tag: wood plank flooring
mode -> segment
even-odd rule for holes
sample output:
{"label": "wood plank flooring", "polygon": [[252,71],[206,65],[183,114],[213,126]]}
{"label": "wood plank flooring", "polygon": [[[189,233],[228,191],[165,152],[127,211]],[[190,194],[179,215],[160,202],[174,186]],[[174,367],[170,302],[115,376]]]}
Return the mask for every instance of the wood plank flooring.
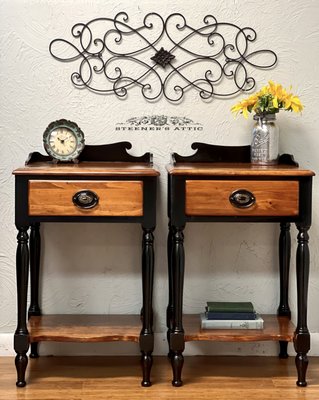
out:
{"label": "wood plank flooring", "polygon": [[140,387],[141,373],[138,357],[41,357],[37,359],[29,360],[27,375],[27,386],[23,388],[16,388],[15,383],[16,377],[13,357],[0,357],[0,400],[121,400],[148,400],[163,399],[186,400],[282,400],[319,400],[319,357],[311,357],[308,370],[308,388],[299,388],[295,386],[296,374],[293,356],[286,360],[280,360],[276,357],[206,357],[198,356],[196,357],[186,357],[183,372],[184,386],[177,388],[171,386],[171,370],[170,365],[166,357],[155,357],[152,372],[153,385],[149,388]]}

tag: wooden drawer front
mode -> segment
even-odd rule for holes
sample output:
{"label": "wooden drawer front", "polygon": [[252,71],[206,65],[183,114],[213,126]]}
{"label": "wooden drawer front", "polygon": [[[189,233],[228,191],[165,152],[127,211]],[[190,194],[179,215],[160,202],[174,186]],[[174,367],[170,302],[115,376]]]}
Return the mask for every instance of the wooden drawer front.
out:
{"label": "wooden drawer front", "polygon": [[[143,181],[87,181],[29,180],[29,215],[34,216],[143,216]],[[98,197],[98,204],[92,208],[88,209],[84,209],[80,208],[73,203],[73,196],[78,192],[83,190],[89,190],[95,193]]]}
{"label": "wooden drawer front", "polygon": [[[194,180],[186,180],[186,215],[203,216],[242,216],[246,215],[259,216],[294,216],[298,215],[299,207],[299,186],[298,181],[230,181]],[[247,208],[239,208],[231,204],[230,199],[231,194],[240,189],[251,192],[255,198],[255,203]]]}

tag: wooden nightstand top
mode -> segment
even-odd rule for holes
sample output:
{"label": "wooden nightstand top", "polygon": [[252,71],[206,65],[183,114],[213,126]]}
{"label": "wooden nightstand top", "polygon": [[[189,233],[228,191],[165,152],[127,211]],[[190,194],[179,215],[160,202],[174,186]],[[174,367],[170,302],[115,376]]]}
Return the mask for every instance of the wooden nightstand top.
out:
{"label": "wooden nightstand top", "polygon": [[212,163],[182,162],[174,165],[169,163],[166,168],[169,174],[174,175],[194,175],[199,176],[203,175],[214,176],[272,176],[313,176],[316,174],[312,171],[294,166],[281,164],[277,165],[265,166],[253,165],[249,163],[218,163],[214,162]]}
{"label": "wooden nightstand top", "polygon": [[13,171],[13,175],[48,175],[57,176],[62,175],[75,176],[79,175],[92,176],[112,176],[116,175],[131,176],[158,176],[159,172],[148,163],[120,162],[81,162],[77,164],[57,164],[50,162],[36,162],[17,169]]}

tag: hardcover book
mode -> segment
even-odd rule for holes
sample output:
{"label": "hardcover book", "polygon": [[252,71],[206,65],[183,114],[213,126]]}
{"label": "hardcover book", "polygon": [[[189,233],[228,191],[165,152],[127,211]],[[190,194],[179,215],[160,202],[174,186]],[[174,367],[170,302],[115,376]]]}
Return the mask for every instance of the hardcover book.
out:
{"label": "hardcover book", "polygon": [[200,314],[201,326],[202,329],[263,329],[263,319],[257,313],[256,319],[252,320],[208,320],[204,313]]}
{"label": "hardcover book", "polygon": [[208,301],[207,304],[206,311],[213,312],[255,312],[253,304],[250,302],[212,302]]}
{"label": "hardcover book", "polygon": [[206,319],[211,320],[255,320],[256,318],[256,313],[254,312],[218,312],[206,311],[205,313]]}

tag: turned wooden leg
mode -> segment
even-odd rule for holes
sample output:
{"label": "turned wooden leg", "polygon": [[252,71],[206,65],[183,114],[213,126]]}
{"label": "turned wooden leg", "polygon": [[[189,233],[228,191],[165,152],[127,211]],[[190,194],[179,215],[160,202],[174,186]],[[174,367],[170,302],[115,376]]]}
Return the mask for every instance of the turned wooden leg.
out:
{"label": "turned wooden leg", "polygon": [[[286,316],[291,318],[291,313],[288,301],[289,274],[290,264],[291,246],[290,227],[290,223],[285,222],[280,224],[279,251],[280,282],[280,301],[279,306],[277,312],[278,316]],[[288,341],[279,341],[280,349],[279,357],[285,359],[283,358],[288,358],[288,354],[287,350],[288,346]]]}
{"label": "turned wooden leg", "polygon": [[170,343],[170,336],[172,331],[173,323],[174,308],[173,303],[173,263],[172,259],[173,239],[173,232],[170,222],[169,225],[169,231],[167,241],[167,253],[168,267],[169,289],[169,296],[167,310],[166,314],[167,334],[167,339],[169,347],[169,351],[168,355],[169,359],[172,355]]}
{"label": "turned wooden leg", "polygon": [[153,234],[153,229],[147,229],[143,227],[143,236],[142,259],[142,271],[143,291],[142,324],[143,324],[140,336],[140,347],[142,355],[142,365],[143,375],[142,386],[151,386],[150,375],[152,364],[152,354],[154,345],[153,321],[152,297],[154,273],[154,254],[153,243],[154,239]]}
{"label": "turned wooden leg", "polygon": [[19,387],[24,387],[26,384],[25,377],[25,373],[27,366],[28,362],[28,358],[26,354],[26,352],[22,352],[22,349],[21,352],[16,355],[15,360],[15,364],[17,373],[17,377],[16,386]]}
{"label": "turned wooden leg", "polygon": [[25,373],[28,362],[27,353],[29,346],[29,337],[27,327],[27,321],[26,317],[27,311],[27,299],[28,277],[29,256],[28,241],[28,226],[24,226],[22,227],[17,227],[18,231],[17,241],[18,241],[16,256],[16,269],[17,291],[17,326],[14,337],[14,348],[17,354],[15,359],[15,363],[17,372],[17,380],[16,385],[23,388],[26,384],[25,377]]}
{"label": "turned wooden leg", "polygon": [[184,227],[180,228],[173,227],[173,247],[172,251],[173,273],[173,280],[174,284],[173,291],[173,296],[174,314],[172,331],[170,335],[170,345],[172,354],[171,359],[173,374],[172,386],[182,386],[182,381],[181,376],[183,364],[183,352],[185,347],[184,338],[184,331],[182,321],[183,286],[184,278],[184,265],[185,261],[184,256],[184,238],[183,231]]}
{"label": "turned wooden leg", "polygon": [[176,387],[180,387],[183,383],[181,377],[181,373],[183,366],[184,362],[184,358],[182,352],[183,351],[175,351],[177,352],[173,352],[171,359],[172,366],[173,372],[173,378],[172,385]]}
{"label": "turned wooden leg", "polygon": [[[41,311],[39,305],[39,283],[40,261],[41,242],[40,231],[40,223],[36,223],[31,225],[30,242],[30,273],[31,293],[30,306],[28,312],[28,317],[41,315]],[[31,343],[31,347],[30,358],[35,358],[39,357],[38,352],[38,342],[33,342],[35,343]]]}
{"label": "turned wooden leg", "polygon": [[308,232],[309,226],[305,226],[301,224],[297,224],[298,232],[298,242],[296,259],[297,279],[297,308],[298,316],[297,325],[294,336],[294,346],[297,354],[295,360],[298,376],[297,385],[302,387],[307,385],[306,378],[306,373],[308,365],[308,361],[307,354],[310,348],[310,336],[307,324],[307,303],[308,291],[309,269],[310,259],[308,243],[309,239]]}
{"label": "turned wooden leg", "polygon": [[143,379],[141,383],[141,384],[143,387],[147,387],[151,386],[150,374],[153,362],[152,352],[144,352],[142,353],[141,362],[143,374]]}

